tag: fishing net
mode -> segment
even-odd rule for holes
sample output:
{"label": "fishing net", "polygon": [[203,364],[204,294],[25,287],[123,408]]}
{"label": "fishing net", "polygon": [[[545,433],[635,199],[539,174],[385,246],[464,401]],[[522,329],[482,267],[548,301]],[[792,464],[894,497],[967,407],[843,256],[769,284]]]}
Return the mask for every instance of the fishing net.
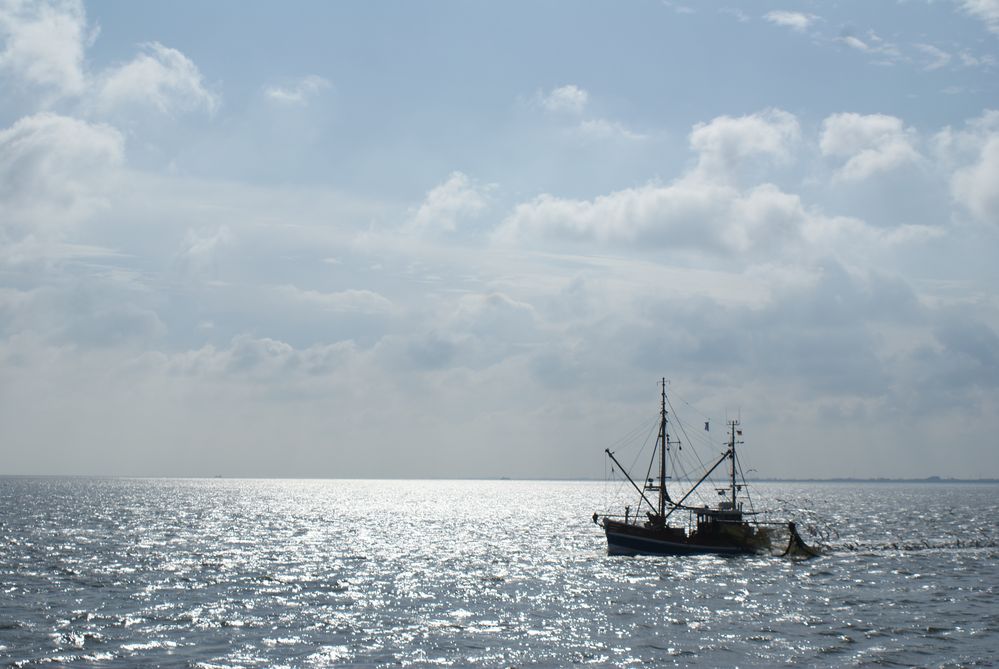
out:
{"label": "fishing net", "polygon": [[806,559],[818,556],[819,552],[815,549],[807,545],[798,533],[794,521],[788,524],[789,539],[787,547],[782,555],[788,557]]}

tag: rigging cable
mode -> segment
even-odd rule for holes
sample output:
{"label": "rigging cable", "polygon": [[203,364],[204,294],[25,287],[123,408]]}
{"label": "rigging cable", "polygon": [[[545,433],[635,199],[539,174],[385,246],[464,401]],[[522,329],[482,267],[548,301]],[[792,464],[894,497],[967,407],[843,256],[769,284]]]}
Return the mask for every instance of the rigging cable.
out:
{"label": "rigging cable", "polygon": [[736,462],[739,474],[743,484],[747,501],[749,503],[750,511],[755,516],[755,511],[749,491],[749,486],[742,469],[741,462],[737,458]]}
{"label": "rigging cable", "polygon": [[[647,424],[649,425],[648,432],[645,437],[642,446],[634,458],[631,464],[631,469],[634,470],[635,465],[647,446],[656,422],[655,420],[651,421],[644,420],[639,425],[634,428],[626,435],[611,443],[607,450],[609,450],[611,446],[618,447],[636,439]],[[620,472],[626,476],[618,482],[617,490],[613,493],[615,497],[619,497],[627,479],[627,472]],[[610,469],[613,471],[613,464]],[[639,509],[641,504],[639,500]]]}
{"label": "rigging cable", "polygon": [[[655,444],[646,474],[643,480],[643,489],[649,480],[652,472],[656,457],[656,451],[661,441],[659,437],[657,437]],[[640,496],[636,509],[636,513],[640,511],[642,501],[645,496]]]}
{"label": "rigging cable", "polygon": [[[684,436],[684,437],[691,446],[695,456],[701,468],[701,471],[705,471],[708,469],[701,459],[696,448],[693,447],[693,442],[690,438],[682,422],[677,416],[676,422]],[[667,398],[667,404],[668,404],[676,417],[677,415],[668,396]],[[699,490],[695,494],[702,503],[704,503],[704,499]],[[696,413],[700,413],[687,402],[681,398],[680,399]]]}
{"label": "rigging cable", "polygon": [[[652,455],[648,469],[643,484],[648,481],[648,478],[651,473],[653,464],[655,460],[656,451],[655,446],[652,450]],[[656,425],[656,421],[653,421],[650,427],[649,433],[646,437],[645,444],[643,444],[642,451],[643,451],[648,442],[648,441],[652,434],[652,430]],[[636,508],[636,517],[640,512],[642,503],[644,496],[640,495]],[[657,436],[656,445],[660,444]],[[638,458],[636,457],[636,463]]]}
{"label": "rigging cable", "polygon": [[671,394],[678,399],[695,413],[696,413],[703,418],[709,422],[713,419],[712,418],[700,412],[697,408],[675,392]]}

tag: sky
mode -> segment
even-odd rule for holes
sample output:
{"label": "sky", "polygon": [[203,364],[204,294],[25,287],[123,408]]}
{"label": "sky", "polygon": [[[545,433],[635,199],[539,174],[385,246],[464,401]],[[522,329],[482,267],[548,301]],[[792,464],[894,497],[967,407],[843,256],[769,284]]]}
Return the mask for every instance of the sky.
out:
{"label": "sky", "polygon": [[724,420],[742,420],[745,466],[772,477],[999,477],[999,0],[785,2],[569,1],[502,2],[91,3],[0,0],[0,474],[379,477],[601,477],[605,447],[656,417],[663,376],[680,418],[695,426],[710,420],[720,453]]}

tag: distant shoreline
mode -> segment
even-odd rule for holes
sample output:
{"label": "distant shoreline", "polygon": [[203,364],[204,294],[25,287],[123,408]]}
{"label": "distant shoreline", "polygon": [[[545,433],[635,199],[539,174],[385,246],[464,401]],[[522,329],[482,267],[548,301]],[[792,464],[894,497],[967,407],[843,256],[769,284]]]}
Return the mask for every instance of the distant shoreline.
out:
{"label": "distant shoreline", "polygon": [[969,479],[935,477],[917,478],[860,478],[842,477],[840,478],[772,478],[750,479],[750,482],[795,483],[920,483],[927,484],[948,483],[971,484],[999,484],[999,479],[993,478]]}

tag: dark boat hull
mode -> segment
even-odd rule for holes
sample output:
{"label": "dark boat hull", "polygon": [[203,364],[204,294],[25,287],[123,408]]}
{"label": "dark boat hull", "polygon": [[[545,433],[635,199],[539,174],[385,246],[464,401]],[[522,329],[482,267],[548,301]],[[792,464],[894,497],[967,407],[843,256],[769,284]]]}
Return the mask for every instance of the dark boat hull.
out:
{"label": "dark boat hull", "polygon": [[683,531],[672,528],[647,528],[604,519],[604,527],[608,545],[608,555],[631,555],[640,554],[663,555],[683,555],[706,554],[734,555],[757,553],[758,547],[734,541],[726,541],[724,537],[710,537],[710,541],[700,541],[696,534],[687,537]]}

